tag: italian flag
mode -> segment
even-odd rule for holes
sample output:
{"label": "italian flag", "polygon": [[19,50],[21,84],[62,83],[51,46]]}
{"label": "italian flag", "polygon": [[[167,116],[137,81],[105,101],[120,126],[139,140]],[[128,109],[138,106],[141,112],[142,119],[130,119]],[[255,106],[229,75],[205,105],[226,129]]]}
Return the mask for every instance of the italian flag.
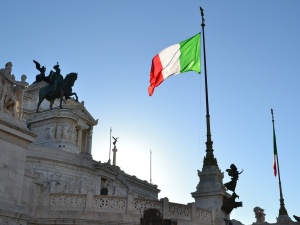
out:
{"label": "italian flag", "polygon": [[275,128],[273,123],[273,140],[274,154],[273,165],[274,175],[276,178],[277,172],[277,162],[276,164],[277,160],[277,156],[278,158],[277,153],[277,146],[276,141]]}
{"label": "italian flag", "polygon": [[148,92],[150,96],[153,94],[155,87],[159,86],[164,80],[173,75],[189,71],[194,71],[200,73],[200,32],[194,36],[188,39],[177,44],[171,46],[163,50],[155,56],[152,60],[152,65],[150,73],[150,85],[148,89]]}

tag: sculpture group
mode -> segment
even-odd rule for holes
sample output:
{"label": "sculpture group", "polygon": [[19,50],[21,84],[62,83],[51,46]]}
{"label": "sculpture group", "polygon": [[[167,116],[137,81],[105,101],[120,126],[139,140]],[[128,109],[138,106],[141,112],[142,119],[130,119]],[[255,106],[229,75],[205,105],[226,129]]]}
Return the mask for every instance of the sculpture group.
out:
{"label": "sculpture group", "polygon": [[[62,108],[62,101],[68,99],[74,95],[76,99],[74,100],[78,101],[78,97],[76,93],[71,91],[74,84],[77,79],[78,74],[73,72],[66,75],[65,78],[60,74],[60,69],[58,63],[53,67],[54,71],[51,70],[48,76],[45,75],[46,67],[41,67],[37,61],[33,60],[36,66],[40,73],[36,76],[36,80],[32,84],[38,83],[43,81],[48,84],[39,90],[39,99],[36,112],[38,112],[40,106],[43,100],[46,99],[50,102],[50,109],[52,109],[53,104],[56,99],[60,99],[60,108]],[[21,77],[21,81],[16,81],[13,73],[12,75],[12,68],[13,64],[10,62],[5,63],[5,68],[0,69],[0,113],[4,113],[9,114],[15,117],[22,118],[22,111],[23,97],[24,91],[30,83],[26,82],[27,77],[24,73]]]}
{"label": "sculpture group", "polygon": [[239,177],[239,175],[244,171],[240,172],[238,171],[236,166],[233,164],[231,164],[230,169],[227,169],[228,175],[231,176],[231,181],[224,184],[225,188],[233,192],[231,196],[230,197],[224,196],[223,200],[223,204],[221,208],[223,212],[227,213],[225,214],[230,214],[233,209],[238,207],[242,207],[242,202],[236,202],[235,199],[240,197],[235,193],[236,184]]}
{"label": "sculpture group", "polygon": [[21,77],[21,81],[17,81],[16,82],[15,77],[12,73],[11,75],[12,70],[12,66],[13,66],[11,62],[8,62],[5,64],[5,68],[0,69],[0,112],[2,112],[10,114],[15,117],[21,118],[22,114],[23,95],[24,91],[28,86],[29,85],[26,81],[27,77],[24,73]]}
{"label": "sculpture group", "polygon": [[62,75],[61,75],[59,66],[58,62],[57,64],[53,66],[54,71],[51,70],[49,75],[47,76],[45,75],[46,69],[46,67],[41,67],[39,63],[37,61],[33,60],[36,66],[36,69],[40,71],[40,74],[36,75],[36,81],[33,83],[38,83],[43,81],[49,84],[43,87],[39,90],[39,103],[38,101],[36,112],[38,112],[40,106],[44,99],[48,100],[50,103],[50,109],[52,109],[53,104],[56,99],[60,99],[60,103],[59,107],[62,108],[62,102],[65,97],[65,100],[69,99],[71,96],[75,95],[76,99],[74,100],[78,101],[78,97],[76,93],[71,91],[74,84],[77,79],[77,73],[72,72],[66,75],[64,79]]}

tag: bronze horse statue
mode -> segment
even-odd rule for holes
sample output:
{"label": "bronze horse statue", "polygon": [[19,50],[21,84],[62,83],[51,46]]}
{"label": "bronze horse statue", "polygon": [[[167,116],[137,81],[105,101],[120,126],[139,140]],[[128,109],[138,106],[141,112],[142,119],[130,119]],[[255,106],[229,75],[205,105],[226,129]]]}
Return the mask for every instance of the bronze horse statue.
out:
{"label": "bronze horse statue", "polygon": [[37,109],[36,112],[38,112],[40,106],[44,99],[47,99],[50,103],[50,107],[51,111],[55,100],[59,98],[60,99],[60,103],[59,107],[62,108],[62,102],[63,98],[68,99],[70,99],[70,95],[71,96],[75,95],[76,99],[76,101],[78,101],[78,97],[76,93],[71,91],[74,84],[77,79],[77,73],[71,73],[67,74],[65,78],[56,86],[52,84],[42,87],[39,91],[39,101],[37,105]]}

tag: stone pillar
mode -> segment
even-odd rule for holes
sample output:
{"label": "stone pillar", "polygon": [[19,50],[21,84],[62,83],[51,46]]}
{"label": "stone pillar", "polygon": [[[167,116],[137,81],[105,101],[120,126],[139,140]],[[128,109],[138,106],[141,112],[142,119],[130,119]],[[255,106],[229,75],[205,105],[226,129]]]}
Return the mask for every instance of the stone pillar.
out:
{"label": "stone pillar", "polygon": [[136,213],[134,203],[134,197],[133,193],[128,193],[127,198],[127,214],[134,214]]}
{"label": "stone pillar", "polygon": [[228,214],[225,214],[221,209],[223,204],[223,200],[224,196],[228,196],[222,181],[224,175],[217,166],[204,166],[202,171],[198,171],[198,174],[200,181],[197,186],[197,191],[192,193],[192,197],[195,199],[195,203],[197,207],[209,210],[214,212],[213,220],[215,225],[224,225],[224,219],[230,219]]}
{"label": "stone pillar", "polygon": [[86,202],[85,211],[93,211],[94,205],[94,196],[93,192],[89,191],[88,191],[86,195]]}
{"label": "stone pillar", "polygon": [[196,204],[194,203],[188,203],[188,205],[191,209],[191,220],[193,223],[196,219]]}
{"label": "stone pillar", "polygon": [[116,166],[116,155],[117,149],[115,145],[113,149],[112,148],[113,154],[113,165]]}
{"label": "stone pillar", "polygon": [[77,136],[77,146],[80,153],[82,150],[82,128],[80,127],[78,127]]}
{"label": "stone pillar", "polygon": [[86,142],[86,153],[91,154],[92,143],[93,127],[91,127],[86,136],[87,141]]}
{"label": "stone pillar", "polygon": [[101,176],[97,175],[95,178],[95,195],[100,195],[100,189],[102,188],[101,185]]}
{"label": "stone pillar", "polygon": [[163,217],[164,219],[168,219],[170,218],[169,207],[169,201],[167,197],[163,198],[159,200],[162,202],[162,211]]}

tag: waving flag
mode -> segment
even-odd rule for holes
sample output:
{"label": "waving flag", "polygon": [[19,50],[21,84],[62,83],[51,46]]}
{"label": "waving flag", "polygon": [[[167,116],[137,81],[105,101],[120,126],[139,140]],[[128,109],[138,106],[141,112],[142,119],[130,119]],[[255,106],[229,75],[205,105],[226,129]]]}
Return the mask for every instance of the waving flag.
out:
{"label": "waving flag", "polygon": [[188,39],[177,44],[171,46],[163,50],[155,56],[152,60],[152,65],[150,75],[150,85],[148,89],[148,92],[150,96],[153,94],[155,88],[161,84],[164,80],[173,75],[189,71],[194,71],[200,73],[200,32],[194,36]]}

